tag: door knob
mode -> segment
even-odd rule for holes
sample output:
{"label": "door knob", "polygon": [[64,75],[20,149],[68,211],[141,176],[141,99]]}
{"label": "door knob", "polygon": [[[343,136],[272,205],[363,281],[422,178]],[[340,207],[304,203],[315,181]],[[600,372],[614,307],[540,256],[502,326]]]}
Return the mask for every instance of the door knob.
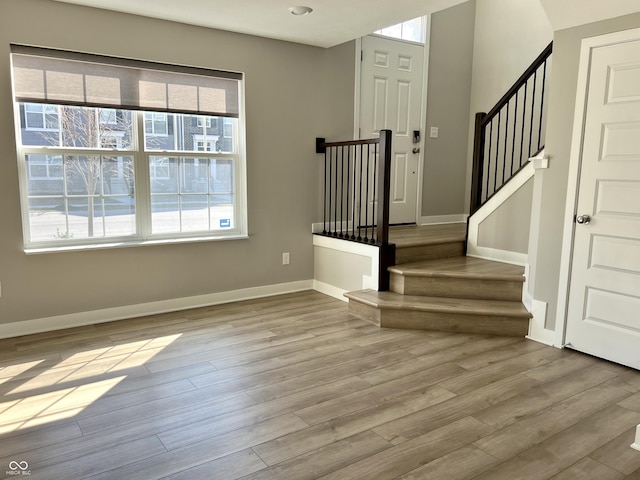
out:
{"label": "door knob", "polygon": [[420,148],[416,147],[414,147],[412,151],[415,155],[416,154],[420,152]]}
{"label": "door knob", "polygon": [[581,215],[576,218],[576,222],[579,224],[589,224],[591,220],[591,217],[588,215]]}

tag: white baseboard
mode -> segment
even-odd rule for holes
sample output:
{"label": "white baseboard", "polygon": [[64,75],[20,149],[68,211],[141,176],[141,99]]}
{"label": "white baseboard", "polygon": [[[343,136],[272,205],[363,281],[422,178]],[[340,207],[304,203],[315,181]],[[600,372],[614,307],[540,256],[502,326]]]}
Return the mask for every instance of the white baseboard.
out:
{"label": "white baseboard", "polygon": [[313,280],[313,290],[317,291],[324,294],[345,302],[348,302],[348,300],[344,295],[347,291],[331,285],[317,280]]}
{"label": "white baseboard", "polygon": [[428,225],[443,224],[462,223],[466,223],[468,215],[466,214],[456,214],[452,215],[426,216],[420,217],[419,225]]}
{"label": "white baseboard", "polygon": [[639,424],[636,428],[636,432],[635,441],[632,445],[631,443],[631,448],[640,451],[640,426]]}
{"label": "white baseboard", "polygon": [[529,325],[529,334],[525,337],[531,340],[551,346],[554,346],[555,332],[545,328],[546,315],[547,307],[547,303],[533,299],[529,296],[527,300],[523,302],[527,307],[533,316]]}
{"label": "white baseboard", "polygon": [[467,256],[485,259],[521,266],[525,266],[527,262],[527,254],[491,248],[468,245]]}
{"label": "white baseboard", "polygon": [[294,282],[248,288],[230,291],[139,304],[49,317],[5,324],[0,324],[0,339],[96,324],[138,317],[234,302],[278,295],[313,289],[313,279]]}

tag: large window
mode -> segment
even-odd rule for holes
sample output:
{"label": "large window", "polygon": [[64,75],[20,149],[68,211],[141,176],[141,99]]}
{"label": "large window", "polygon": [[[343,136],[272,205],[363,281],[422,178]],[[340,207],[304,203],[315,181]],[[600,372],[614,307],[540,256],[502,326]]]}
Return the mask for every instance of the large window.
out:
{"label": "large window", "polygon": [[[94,58],[66,62],[65,52],[58,58],[50,51],[14,46],[13,56],[20,172],[26,248],[52,249],[69,246],[83,246],[129,242],[164,241],[242,236],[246,235],[246,210],[244,206],[244,186],[243,127],[240,104],[241,78],[233,73],[231,81],[212,72],[213,84],[207,84],[206,71],[197,77],[168,69],[162,73],[163,88],[154,88],[154,82],[143,82],[140,78],[152,79],[157,70],[150,72],[142,68],[130,90],[140,92],[137,99],[117,97],[104,100],[104,90],[88,91],[106,69],[104,64],[93,74]],[[43,85],[41,80],[67,74],[70,82],[81,67],[78,99],[101,95],[105,105],[80,101],[69,103],[74,88],[57,89],[62,94],[52,95],[59,86],[54,83]],[[167,93],[173,90],[182,89],[175,102]],[[150,110],[141,104],[162,106],[165,111]],[[34,64],[40,71],[40,77],[33,77]],[[197,95],[189,97],[190,88],[196,88]],[[180,107],[179,98],[191,100]]]}

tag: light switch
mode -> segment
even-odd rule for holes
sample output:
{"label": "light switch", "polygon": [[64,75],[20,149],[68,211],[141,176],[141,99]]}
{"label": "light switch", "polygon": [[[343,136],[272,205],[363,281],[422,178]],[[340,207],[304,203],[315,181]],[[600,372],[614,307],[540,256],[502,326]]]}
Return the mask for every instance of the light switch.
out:
{"label": "light switch", "polygon": [[437,127],[431,127],[430,130],[430,138],[438,138],[439,132],[439,128]]}

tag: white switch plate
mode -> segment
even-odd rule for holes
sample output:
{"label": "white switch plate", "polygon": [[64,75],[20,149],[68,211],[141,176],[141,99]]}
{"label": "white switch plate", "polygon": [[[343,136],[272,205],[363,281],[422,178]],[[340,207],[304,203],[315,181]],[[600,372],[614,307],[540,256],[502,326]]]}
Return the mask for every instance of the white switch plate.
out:
{"label": "white switch plate", "polygon": [[439,132],[439,128],[437,127],[431,127],[430,130],[430,138],[438,138]]}
{"label": "white switch plate", "polygon": [[282,255],[282,264],[285,265],[289,265],[290,263],[290,256],[289,252],[284,252]]}

